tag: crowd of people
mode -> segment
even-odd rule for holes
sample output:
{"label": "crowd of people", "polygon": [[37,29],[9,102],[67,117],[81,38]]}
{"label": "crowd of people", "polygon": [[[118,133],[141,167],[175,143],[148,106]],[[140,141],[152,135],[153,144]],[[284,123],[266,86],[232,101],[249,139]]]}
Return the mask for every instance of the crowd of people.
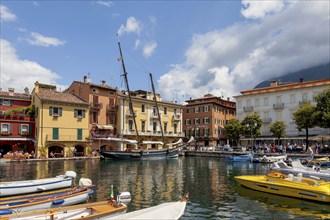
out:
{"label": "crowd of people", "polygon": [[9,159],[31,159],[35,158],[35,154],[33,150],[31,153],[20,151],[13,151],[15,152],[10,151],[5,154],[3,156],[1,152],[0,153],[0,158]]}

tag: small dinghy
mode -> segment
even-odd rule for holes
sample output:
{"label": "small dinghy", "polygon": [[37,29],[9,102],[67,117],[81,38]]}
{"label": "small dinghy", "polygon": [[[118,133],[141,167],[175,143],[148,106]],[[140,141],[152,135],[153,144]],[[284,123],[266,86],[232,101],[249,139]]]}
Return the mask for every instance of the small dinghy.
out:
{"label": "small dinghy", "polygon": [[0,182],[0,197],[16,195],[32,193],[58,189],[62,188],[71,187],[73,184],[73,180],[76,176],[76,173],[73,171],[68,171],[63,175],[58,176],[51,178],[40,179],[34,180],[17,181],[9,182]]}

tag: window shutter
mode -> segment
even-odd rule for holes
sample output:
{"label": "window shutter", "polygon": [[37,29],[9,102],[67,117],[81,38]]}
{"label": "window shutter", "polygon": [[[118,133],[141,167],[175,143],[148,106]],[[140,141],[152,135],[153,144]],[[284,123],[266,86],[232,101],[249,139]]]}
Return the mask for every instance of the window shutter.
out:
{"label": "window shutter", "polygon": [[59,107],[59,116],[62,116],[62,107]]}
{"label": "window shutter", "polygon": [[74,109],[74,117],[76,118],[78,114],[78,110],[76,109]]}
{"label": "window shutter", "polygon": [[18,125],[18,134],[21,134],[21,125]]}
{"label": "window shutter", "polygon": [[0,105],[4,104],[3,103],[3,99],[0,99]]}
{"label": "window shutter", "polygon": [[52,116],[53,114],[53,107],[49,107],[49,115]]}
{"label": "window shutter", "polygon": [[28,125],[29,129],[29,134],[32,134],[32,126],[30,125]]}
{"label": "window shutter", "polygon": [[83,110],[82,113],[82,117],[85,118],[85,110]]}
{"label": "window shutter", "polygon": [[13,134],[12,133],[12,126],[13,125],[9,124],[9,133]]}

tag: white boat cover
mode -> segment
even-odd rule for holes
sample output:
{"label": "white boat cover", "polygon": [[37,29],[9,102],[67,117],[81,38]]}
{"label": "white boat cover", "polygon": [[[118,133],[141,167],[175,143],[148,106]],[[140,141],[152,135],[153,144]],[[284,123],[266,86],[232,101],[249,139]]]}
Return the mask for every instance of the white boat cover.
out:
{"label": "white boat cover", "polygon": [[159,220],[163,219],[170,220],[179,219],[183,214],[186,206],[186,202],[183,202],[179,201],[177,202],[173,202],[163,203],[159,205],[148,208],[143,209],[127,213],[111,217],[108,218],[111,219],[123,219],[128,220],[133,219],[138,220],[136,219],[142,220],[140,219],[146,220],[150,219],[155,220],[155,219]]}
{"label": "white boat cover", "polygon": [[163,145],[164,143],[160,141],[143,141],[142,143],[143,145],[154,144]]}
{"label": "white boat cover", "polygon": [[121,138],[110,137],[106,138],[98,138],[96,139],[111,141],[121,142],[126,143],[132,144],[136,144],[139,142],[136,140],[127,139]]}
{"label": "white boat cover", "polygon": [[176,142],[168,144],[165,145],[169,146],[173,146],[178,145],[183,143],[183,140],[181,138]]}
{"label": "white boat cover", "polygon": [[195,140],[193,136],[190,136],[192,137],[188,140],[187,144],[189,144]]}

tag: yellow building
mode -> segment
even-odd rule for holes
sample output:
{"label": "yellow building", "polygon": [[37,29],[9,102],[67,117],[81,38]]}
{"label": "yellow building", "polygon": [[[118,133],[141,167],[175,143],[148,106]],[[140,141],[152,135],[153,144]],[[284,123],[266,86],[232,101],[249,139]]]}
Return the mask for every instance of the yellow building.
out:
{"label": "yellow building", "polygon": [[[164,102],[159,94],[156,94],[159,110],[161,120],[161,124],[164,136],[164,141],[162,134],[153,93],[141,90],[139,90],[131,93],[133,107],[136,119],[136,128],[134,124],[133,115],[129,110],[129,96],[122,92],[118,92],[117,99],[118,106],[117,119],[117,133],[120,137],[137,140],[137,134],[138,132],[140,142],[144,141],[163,142],[166,144],[174,143],[178,141],[179,139],[184,137],[184,133],[182,131],[182,106],[178,104],[169,102]],[[162,145],[156,144],[147,144],[142,148],[154,148],[152,149],[162,148]],[[127,146],[121,144],[119,149],[124,150]]]}
{"label": "yellow building", "polygon": [[67,157],[75,155],[80,156],[85,155],[90,153],[90,143],[87,139],[89,135],[89,129],[88,131],[89,122],[88,118],[89,112],[89,104],[69,93],[57,92],[55,86],[36,83],[32,95],[32,103],[35,107],[36,121],[36,135],[37,145],[36,152],[38,157]]}

